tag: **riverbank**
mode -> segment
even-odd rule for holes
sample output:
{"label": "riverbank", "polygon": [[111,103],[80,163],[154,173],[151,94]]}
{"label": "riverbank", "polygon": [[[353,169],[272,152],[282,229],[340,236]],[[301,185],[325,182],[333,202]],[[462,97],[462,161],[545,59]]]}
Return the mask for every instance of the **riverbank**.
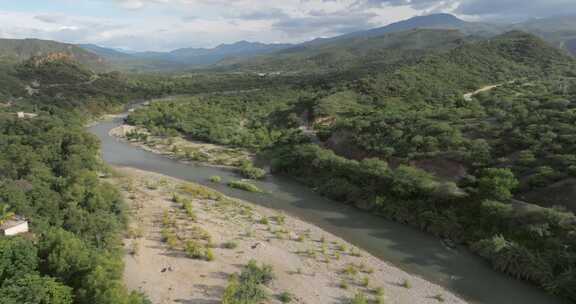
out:
{"label": "riverbank", "polygon": [[179,136],[173,137],[168,137],[154,136],[145,128],[133,126],[125,124],[121,125],[111,130],[109,135],[118,138],[147,151],[159,154],[187,163],[192,162],[210,166],[233,168],[240,166],[243,161],[253,161],[254,155],[243,149],[237,148],[233,148],[201,142],[187,140]]}
{"label": "riverbank", "polygon": [[[295,303],[343,303],[361,291],[369,298],[376,298],[381,292],[387,303],[467,303],[443,288],[400,270],[315,226],[267,208],[229,198],[201,186],[158,174],[129,168],[115,168],[119,174],[113,182],[121,186],[123,195],[129,204],[132,215],[132,225],[125,241],[127,252],[126,259],[125,282],[130,289],[142,291],[149,295],[154,303],[220,303],[220,298],[231,274],[239,272],[242,266],[252,259],[272,265],[276,278],[270,287],[270,293],[275,296],[285,291],[294,295]],[[188,258],[178,243],[168,244],[164,241],[163,230],[167,217],[172,222],[177,243],[194,238],[194,232],[203,231],[203,244],[213,252],[214,261],[199,260]],[[174,202],[174,193],[191,203],[195,221],[182,207],[182,203]],[[281,303],[274,298],[271,303]]]}

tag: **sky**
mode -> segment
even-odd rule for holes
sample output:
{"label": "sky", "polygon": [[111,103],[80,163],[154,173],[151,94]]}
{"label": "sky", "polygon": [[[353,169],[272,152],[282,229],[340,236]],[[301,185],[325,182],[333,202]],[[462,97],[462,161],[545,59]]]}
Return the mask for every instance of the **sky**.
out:
{"label": "sky", "polygon": [[139,51],[164,51],[187,47],[213,47],[223,43],[231,43],[242,40],[270,43],[293,43],[381,26],[415,16],[436,13],[451,13],[466,20],[519,22],[528,19],[571,14],[576,15],[576,0],[18,0],[0,0],[0,38],[34,38],[54,40],[71,43],[92,43],[107,47]]}

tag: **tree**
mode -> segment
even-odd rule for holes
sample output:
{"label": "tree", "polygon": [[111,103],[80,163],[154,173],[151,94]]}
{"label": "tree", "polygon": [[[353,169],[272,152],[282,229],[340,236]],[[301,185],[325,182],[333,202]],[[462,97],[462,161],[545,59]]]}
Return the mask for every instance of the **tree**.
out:
{"label": "tree", "polygon": [[71,288],[57,282],[52,278],[44,277],[34,274],[30,274],[11,281],[0,289],[0,302],[4,304],[69,304],[73,303],[72,290]]}
{"label": "tree", "polygon": [[401,197],[424,196],[431,193],[437,186],[437,184],[432,176],[426,172],[417,168],[409,166],[401,165],[394,171],[392,185],[392,189],[397,196]]}
{"label": "tree", "polygon": [[479,180],[478,181],[478,188],[480,192],[480,195],[488,199],[499,200],[503,201],[508,200],[512,197],[512,191],[519,185],[518,181],[510,169],[498,168],[489,168],[482,170]]}
{"label": "tree", "polygon": [[39,254],[43,259],[42,268],[53,276],[66,283],[72,286],[79,286],[79,278],[90,269],[92,263],[90,253],[85,244],[76,236],[72,233],[59,229],[49,230],[39,244]]}
{"label": "tree", "polygon": [[5,282],[11,281],[18,277],[31,273],[35,273],[38,266],[37,249],[31,241],[17,237],[15,238],[0,238],[0,286]]}
{"label": "tree", "polygon": [[4,224],[7,221],[11,220],[15,215],[14,213],[10,211],[10,206],[5,204],[0,204],[0,225]]}

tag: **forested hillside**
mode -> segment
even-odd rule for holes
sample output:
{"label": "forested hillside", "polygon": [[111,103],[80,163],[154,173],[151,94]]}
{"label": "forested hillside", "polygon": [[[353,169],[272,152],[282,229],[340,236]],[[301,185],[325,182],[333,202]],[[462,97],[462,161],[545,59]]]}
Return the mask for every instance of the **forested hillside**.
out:
{"label": "forested hillside", "polygon": [[105,64],[104,59],[75,45],[67,44],[54,41],[34,39],[0,39],[0,63],[16,63],[25,61],[34,56],[45,56],[53,54],[58,54],[65,55],[82,64],[90,68],[102,70],[105,68]]}
{"label": "forested hillside", "polygon": [[[143,295],[127,292],[121,279],[123,272],[121,234],[125,227],[126,217],[124,204],[115,188],[98,176],[109,174],[98,158],[99,142],[83,128],[89,113],[96,114],[108,111],[125,102],[129,95],[125,85],[114,76],[106,74],[96,74],[65,57],[57,55],[33,58],[15,66],[2,67],[2,91],[3,103],[0,109],[0,198],[1,222],[15,215],[24,216],[30,223],[31,232],[19,237],[0,237],[0,302],[5,304],[40,303],[130,304],[149,303]],[[18,118],[14,113],[19,110],[33,111],[36,117]]]}
{"label": "forested hillside", "polygon": [[[391,67],[360,74],[353,68],[345,71],[354,76],[333,82],[335,73],[322,72],[315,82],[295,83],[236,94],[212,94],[186,98],[167,103],[158,103],[134,113],[127,119],[130,123],[146,127],[156,134],[172,136],[179,134],[204,141],[252,149],[269,159],[273,172],[294,177],[334,200],[345,202],[465,245],[492,263],[496,269],[536,284],[552,293],[575,300],[576,280],[573,270],[576,266],[576,249],[573,236],[576,231],[576,221],[571,204],[542,202],[532,195],[529,204],[519,201],[524,195],[573,177],[575,167],[573,129],[576,88],[575,61],[562,51],[529,34],[511,32],[488,40],[458,42],[443,48],[424,51],[412,60],[397,60]],[[381,54],[395,51],[413,43],[412,35],[423,31],[405,32],[406,44],[396,43],[380,50]],[[308,128],[320,138],[320,145],[309,143],[314,139],[301,131]],[[485,86],[492,86],[483,93],[463,95]]]}

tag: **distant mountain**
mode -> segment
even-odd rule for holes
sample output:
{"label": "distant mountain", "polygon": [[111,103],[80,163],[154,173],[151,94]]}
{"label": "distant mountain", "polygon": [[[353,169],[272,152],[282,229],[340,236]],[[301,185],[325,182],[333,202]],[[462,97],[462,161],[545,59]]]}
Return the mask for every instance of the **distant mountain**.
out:
{"label": "distant mountain", "polygon": [[576,56],[576,16],[559,16],[557,17],[553,17],[537,19],[532,19],[522,23],[512,25],[511,28],[528,32],[535,34],[556,46],[563,48],[569,51]]}
{"label": "distant mountain", "polygon": [[93,44],[78,44],[77,46],[83,49],[93,53],[99,56],[108,60],[123,60],[131,58],[132,57],[128,54],[111,48],[107,48],[103,47]]}
{"label": "distant mountain", "polygon": [[569,52],[576,56],[576,39],[573,39],[566,42],[565,46]]}
{"label": "distant mountain", "polygon": [[486,37],[494,36],[504,32],[501,26],[486,23],[472,22],[467,22],[456,17],[450,14],[433,14],[425,16],[418,16],[405,20],[390,24],[386,26],[362,31],[355,32],[327,39],[317,39],[311,43],[322,43],[329,41],[359,37],[373,37],[380,36],[384,34],[399,32],[416,29],[449,29],[458,30],[467,35],[476,35]]}
{"label": "distant mountain", "polygon": [[96,45],[87,44],[79,45],[82,48],[106,59],[114,64],[116,68],[127,70],[182,70],[214,64],[226,58],[247,58],[270,53],[290,47],[290,44],[267,44],[256,42],[240,41],[232,44],[223,44],[213,48],[183,48],[168,52],[122,52],[114,49],[101,47]]}
{"label": "distant mountain", "polygon": [[[555,46],[566,49],[576,55],[576,17],[569,16],[530,20],[518,24],[508,25],[466,21],[449,14],[435,14],[426,16],[418,16],[382,27],[350,33],[330,38],[321,38],[295,45],[285,44],[268,44],[256,42],[241,41],[231,44],[223,44],[213,48],[183,48],[168,52],[125,52],[93,45],[79,45],[84,49],[112,63],[116,69],[138,71],[170,71],[209,67],[215,65],[219,68],[237,68],[255,71],[293,71],[308,68],[312,69],[337,68],[339,60],[343,64],[352,65],[376,61],[388,63],[387,59],[378,58],[378,49],[384,48],[388,50],[408,48],[411,54],[420,48],[442,48],[441,43],[447,42],[447,46],[453,46],[456,39],[487,39],[514,30],[519,30],[537,35]],[[386,56],[392,55],[387,51]]]}
{"label": "distant mountain", "polygon": [[222,61],[217,65],[222,69],[238,70],[256,72],[291,72],[308,73],[352,69],[371,70],[392,68],[395,64],[417,59],[426,52],[449,50],[461,44],[466,38],[461,32],[454,30],[416,29],[407,31],[371,36],[367,35],[327,40],[321,42],[307,43],[288,48],[269,54],[247,59],[227,59]]}
{"label": "distant mountain", "polygon": [[159,52],[149,52],[133,54],[132,56],[149,59],[157,59],[184,64],[189,65],[209,65],[217,62],[225,58],[234,57],[246,58],[269,53],[292,46],[288,44],[267,44],[256,42],[240,41],[232,44],[223,44],[211,49],[203,48],[184,48],[165,53]]}
{"label": "distant mountain", "polygon": [[94,69],[101,70],[105,68],[105,60],[96,54],[88,51],[75,45],[46,40],[32,39],[0,39],[0,61],[5,62],[22,62],[34,56],[44,56],[52,54],[63,54],[68,56],[82,64]]}

